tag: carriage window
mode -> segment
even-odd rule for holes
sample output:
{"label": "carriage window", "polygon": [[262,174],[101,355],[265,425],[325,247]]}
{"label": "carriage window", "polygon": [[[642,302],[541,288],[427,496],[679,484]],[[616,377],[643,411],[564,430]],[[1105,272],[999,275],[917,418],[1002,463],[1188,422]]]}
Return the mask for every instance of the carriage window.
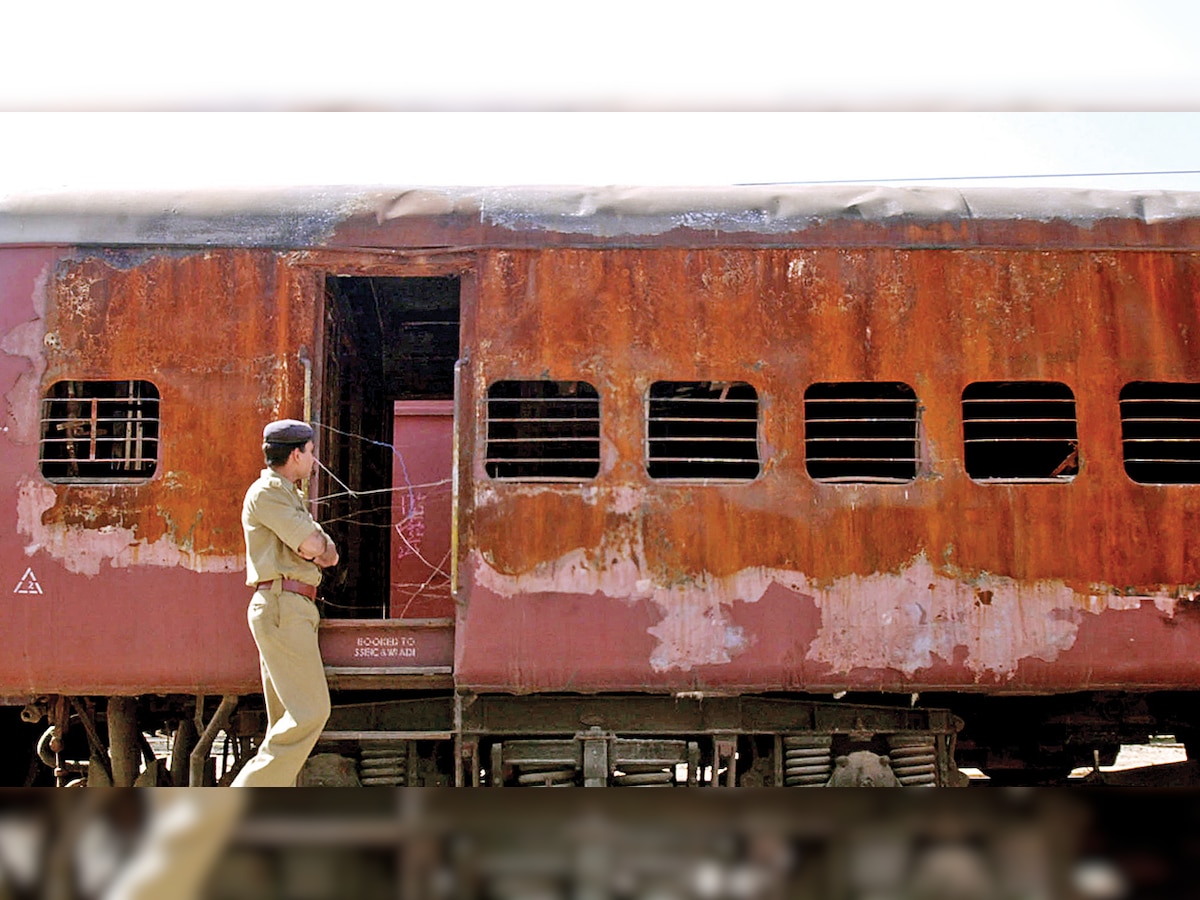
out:
{"label": "carriage window", "polygon": [[160,430],[158,389],[148,381],[128,380],[124,381],[61,381],[52,385],[41,403],[40,472],[49,481],[66,483],[104,483],[145,480],[156,472]]}
{"label": "carriage window", "polygon": [[495,382],[489,387],[487,398],[487,447],[485,470],[491,478],[536,481],[571,481],[595,478],[600,468],[599,396],[594,386],[582,381],[510,380]]}
{"label": "carriage window", "polygon": [[966,386],[962,396],[965,469],[971,478],[984,481],[1069,481],[1077,474],[1079,465],[1075,401],[1072,390],[1063,383],[1026,381],[1022,382],[979,382]]}
{"label": "carriage window", "polygon": [[899,382],[849,382],[845,383],[816,383],[809,386],[804,395],[806,470],[814,480],[829,482],[868,483],[902,483],[915,479],[919,460],[917,396],[911,386]]}
{"label": "carriage window", "polygon": [[1200,383],[1133,382],[1126,385],[1119,394],[1125,471],[1134,482],[1153,484],[1200,484]]}
{"label": "carriage window", "polygon": [[759,474],[758,443],[758,397],[755,388],[745,382],[685,382],[661,381],[651,384],[646,401],[647,427],[647,472],[653,479],[732,480],[753,480]]}

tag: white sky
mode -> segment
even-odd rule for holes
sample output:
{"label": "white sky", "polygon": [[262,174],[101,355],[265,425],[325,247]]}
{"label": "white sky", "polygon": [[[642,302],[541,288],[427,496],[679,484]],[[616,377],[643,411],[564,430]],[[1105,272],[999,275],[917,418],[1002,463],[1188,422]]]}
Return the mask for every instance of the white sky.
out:
{"label": "white sky", "polygon": [[[5,12],[5,38],[0,56],[0,195],[30,191],[292,184],[705,184],[942,178],[955,176],[1200,170],[1200,102],[1200,4],[1177,0],[1019,0],[987,5],[966,0],[809,2],[608,0],[587,4],[526,0],[445,4],[220,0],[175,8],[160,2],[16,4]],[[1099,187],[1200,189],[1200,175],[1039,179],[1028,183]]]}

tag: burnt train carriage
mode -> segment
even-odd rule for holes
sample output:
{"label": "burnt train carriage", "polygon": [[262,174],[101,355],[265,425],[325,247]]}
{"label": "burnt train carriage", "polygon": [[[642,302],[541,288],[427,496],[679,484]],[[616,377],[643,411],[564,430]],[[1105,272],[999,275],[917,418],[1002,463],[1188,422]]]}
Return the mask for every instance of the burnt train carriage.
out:
{"label": "burnt train carriage", "polygon": [[1166,731],[1194,740],[1200,640],[1196,609],[1200,480],[1200,198],[1188,194],[768,188],[715,190],[521,189],[8,200],[0,214],[1,518],[0,692],[9,718],[49,719],[41,754],[129,780],[146,730],[175,730],[177,782],[199,731],[224,725],[243,756],[260,724],[255,650],[246,629],[239,499],[258,469],[261,423],[285,414],[315,420],[325,470],[310,487],[316,509],[346,552],[323,593],[322,643],[336,699],[324,746],[355,760],[366,783],[809,784],[829,781],[835,758],[887,766],[907,784],[955,781],[954,761],[1028,779],[1112,756],[1119,743]]}

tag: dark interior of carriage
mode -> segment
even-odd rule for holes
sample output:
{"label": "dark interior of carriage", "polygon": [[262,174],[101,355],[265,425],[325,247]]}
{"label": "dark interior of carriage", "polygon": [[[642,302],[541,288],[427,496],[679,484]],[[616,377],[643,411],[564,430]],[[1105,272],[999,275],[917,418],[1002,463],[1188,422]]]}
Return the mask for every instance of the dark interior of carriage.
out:
{"label": "dark interior of carriage", "polygon": [[390,585],[390,541],[394,518],[393,465],[393,403],[399,400],[453,400],[454,366],[459,354],[459,279],[455,277],[373,277],[329,275],[325,281],[325,348],[318,456],[329,471],[322,474],[318,515],[339,547],[342,562],[328,574],[323,589],[323,615],[332,618],[382,618],[388,616]]}

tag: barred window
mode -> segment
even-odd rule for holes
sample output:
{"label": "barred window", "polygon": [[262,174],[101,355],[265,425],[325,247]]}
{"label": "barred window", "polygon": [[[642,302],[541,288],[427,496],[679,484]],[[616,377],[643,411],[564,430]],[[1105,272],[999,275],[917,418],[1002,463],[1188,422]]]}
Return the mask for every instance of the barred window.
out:
{"label": "barred window", "polygon": [[972,479],[990,481],[1070,481],[1079,469],[1077,427],[1074,394],[1067,385],[1057,382],[979,382],[966,386],[962,396],[965,469]]}
{"label": "barred window", "polygon": [[917,397],[912,387],[902,382],[836,382],[811,384],[804,394],[806,470],[815,481],[865,483],[902,483],[916,478],[919,457]]}
{"label": "barred window", "polygon": [[1130,382],[1119,394],[1125,471],[1134,482],[1152,484],[1200,484],[1200,383]]}
{"label": "barred window", "polygon": [[509,380],[494,382],[487,391],[487,444],[485,470],[491,478],[539,481],[573,481],[595,478],[600,468],[599,394],[593,385],[580,381]]}
{"label": "barred window", "polygon": [[651,384],[647,397],[647,470],[652,479],[670,479],[753,480],[759,474],[758,441],[758,396],[754,387],[744,382],[685,382],[662,381]]}
{"label": "barred window", "polygon": [[138,380],[108,381],[72,381],[53,383],[42,401],[41,422],[40,469],[43,476],[53,482],[80,483],[104,483],[145,480],[156,472],[160,433],[159,391],[151,382]]}

